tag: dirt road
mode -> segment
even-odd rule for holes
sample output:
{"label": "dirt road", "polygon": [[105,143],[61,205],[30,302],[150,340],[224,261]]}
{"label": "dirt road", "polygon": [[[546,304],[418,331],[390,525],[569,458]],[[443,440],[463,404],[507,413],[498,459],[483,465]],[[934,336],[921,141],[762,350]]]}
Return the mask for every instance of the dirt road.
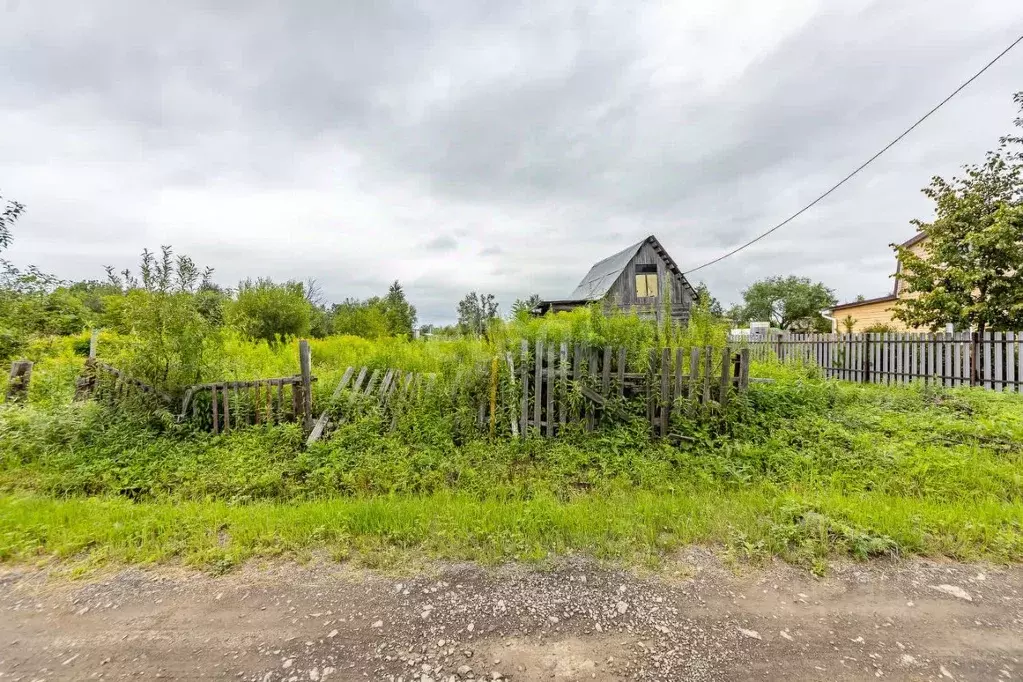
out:
{"label": "dirt road", "polygon": [[567,562],[549,571],[520,567],[441,566],[412,577],[396,577],[323,562],[308,566],[252,564],[222,578],[178,569],[125,570],[84,581],[60,580],[39,571],[7,569],[0,576],[0,677],[1,681],[140,679],[295,681],[342,680],[621,680],[844,680],[881,678],[915,680],[1023,680],[1023,569],[918,562],[842,566],[823,581],[784,564],[736,575],[710,554],[696,549],[656,576],[609,570],[587,561]]}

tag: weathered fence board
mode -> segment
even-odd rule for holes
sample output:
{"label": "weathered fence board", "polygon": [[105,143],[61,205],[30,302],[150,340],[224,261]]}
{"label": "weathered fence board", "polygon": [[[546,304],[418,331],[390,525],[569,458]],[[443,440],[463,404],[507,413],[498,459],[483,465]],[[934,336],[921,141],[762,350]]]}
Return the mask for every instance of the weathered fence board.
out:
{"label": "weathered fence board", "polygon": [[767,341],[749,341],[737,336],[731,340],[733,344],[747,347],[754,359],[763,360],[774,358],[782,361],[805,362],[818,366],[825,377],[864,383],[900,385],[920,380],[926,383],[948,387],[973,386],[996,391],[1023,392],[1023,350],[1021,344],[1023,331],[989,331],[982,334],[967,332],[943,333],[900,332],[888,333],[818,334],[792,334]]}

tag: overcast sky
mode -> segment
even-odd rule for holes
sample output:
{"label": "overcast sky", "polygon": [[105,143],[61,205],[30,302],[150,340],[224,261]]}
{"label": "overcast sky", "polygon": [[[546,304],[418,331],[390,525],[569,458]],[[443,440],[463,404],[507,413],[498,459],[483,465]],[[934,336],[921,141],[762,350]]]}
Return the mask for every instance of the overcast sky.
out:
{"label": "overcast sky", "polygon": [[[6,257],[71,279],[103,277],[102,265],[133,266],[141,249],[167,244],[216,269],[218,282],[232,286],[245,275],[318,280],[330,300],[382,294],[391,280],[400,279],[424,322],[451,322],[457,300],[471,288],[496,293],[505,311],[516,296],[562,297],[570,292],[592,262],[654,233],[685,271],[785,218],[875,152],[1023,32],[1023,3],[1018,0],[845,0],[613,2],[438,0],[434,2],[188,2],[0,0],[0,192],[28,207]],[[1022,45],[871,168],[799,220],[745,252],[697,274],[724,303],[734,302],[751,281],[772,274],[800,274],[824,281],[844,300],[888,292],[893,261],[888,244],[912,236],[911,218],[928,218],[932,207],[919,191],[933,174],[951,174],[963,163],[979,160],[1012,125],[1012,92],[1023,89]]]}

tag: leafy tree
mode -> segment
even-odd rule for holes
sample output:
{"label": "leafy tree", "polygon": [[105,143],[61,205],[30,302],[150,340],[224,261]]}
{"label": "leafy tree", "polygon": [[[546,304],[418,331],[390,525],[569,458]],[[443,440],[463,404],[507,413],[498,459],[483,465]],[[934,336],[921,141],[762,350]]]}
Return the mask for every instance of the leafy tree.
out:
{"label": "leafy tree", "polygon": [[306,298],[305,288],[302,282],[292,280],[278,284],[267,278],[260,278],[254,281],[248,278],[239,284],[236,299],[230,307],[229,318],[233,326],[252,339],[261,339],[273,344],[290,338],[309,334],[312,307]]}
{"label": "leafy tree", "polygon": [[519,320],[524,320],[528,318],[532,310],[541,303],[542,299],[538,294],[533,293],[525,299],[516,299],[511,308],[512,317]]}
{"label": "leafy tree", "polygon": [[810,327],[819,331],[830,331],[831,324],[821,315],[821,311],[838,303],[833,291],[821,283],[814,283],[809,278],[793,276],[784,277],[776,276],[763,279],[753,284],[743,292],[744,305],[739,316],[739,321],[763,320],[769,321],[784,329],[789,329],[794,326]]}
{"label": "leafy tree", "polygon": [[109,283],[121,294],[106,298],[104,318],[107,326],[132,338],[123,361],[126,369],[132,375],[172,392],[178,391],[216,373],[222,347],[222,339],[219,328],[203,315],[196,292],[203,287],[209,287],[213,269],[199,270],[188,256],[174,256],[171,247],[163,246],[159,256],[147,250],[143,250],[138,277],[128,269],[117,272],[110,266],[106,267]]}
{"label": "leafy tree", "polygon": [[852,334],[856,324],[857,320],[853,318],[851,314],[847,314],[845,317],[840,320],[840,322],[844,328],[847,334]]}
{"label": "leafy tree", "polygon": [[491,321],[498,317],[498,305],[493,294],[482,294],[472,291],[465,296],[458,304],[458,327],[463,334],[481,336],[485,333]]}
{"label": "leafy tree", "polygon": [[697,302],[701,302],[705,304],[710,314],[715,317],[719,318],[725,316],[723,308],[719,300],[714,297],[710,294],[709,289],[705,283],[701,281],[696,288],[697,298]]}
{"label": "leafy tree", "polygon": [[[948,323],[960,328],[973,328],[982,333],[989,329],[1013,330],[1023,328],[1023,150],[1023,137],[1010,135],[1002,137],[998,149],[987,153],[984,163],[964,166],[965,175],[947,180],[936,176],[922,192],[935,202],[935,219],[929,223],[914,219],[913,223],[926,237],[922,256],[903,246],[893,244],[900,261],[899,277],[912,295],[900,297],[892,316],[912,326],[936,329]],[[1015,100],[1023,111],[1023,93],[1016,93]],[[1014,122],[1023,128],[1023,116]]]}
{"label": "leafy tree", "polygon": [[370,339],[388,336],[389,332],[388,319],[379,297],[374,297],[365,301],[349,298],[340,303],[333,306],[331,314],[333,333],[352,335]]}
{"label": "leafy tree", "polygon": [[389,334],[395,336],[405,335],[410,338],[413,334],[417,319],[417,312],[415,307],[409,303],[399,281],[395,280],[390,286],[387,295],[381,300]]}
{"label": "leafy tree", "polygon": [[0,250],[2,250],[10,245],[12,239],[11,230],[12,226],[18,219],[24,210],[24,206],[16,201],[8,201],[4,202],[3,195],[0,193],[0,202],[4,207],[2,212],[0,212]]}

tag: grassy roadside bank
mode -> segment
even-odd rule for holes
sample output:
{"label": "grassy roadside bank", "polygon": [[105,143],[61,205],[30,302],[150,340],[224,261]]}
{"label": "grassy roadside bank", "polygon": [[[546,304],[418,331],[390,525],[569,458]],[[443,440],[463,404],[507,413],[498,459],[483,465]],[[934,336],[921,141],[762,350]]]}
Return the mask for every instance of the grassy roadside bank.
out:
{"label": "grassy roadside bank", "polygon": [[824,571],[826,558],[838,554],[859,557],[911,554],[1009,562],[1023,561],[1023,503],[990,501],[938,502],[876,494],[804,493],[756,485],[743,488],[706,487],[669,494],[639,491],[618,495],[582,495],[566,502],[543,496],[529,500],[484,500],[451,494],[334,499],[289,503],[159,502],[133,503],[122,498],[101,497],[58,499],[29,495],[0,495],[0,560],[16,563],[63,560],[87,566],[107,562],[146,563],[176,560],[212,570],[225,570],[252,557],[294,556],[300,559],[314,551],[325,551],[337,559],[352,558],[371,565],[394,564],[407,549],[436,558],[484,561],[540,560],[551,554],[586,553],[594,556],[651,564],[673,550],[691,543],[722,546],[739,561],[756,561],[775,554],[816,571]]}

